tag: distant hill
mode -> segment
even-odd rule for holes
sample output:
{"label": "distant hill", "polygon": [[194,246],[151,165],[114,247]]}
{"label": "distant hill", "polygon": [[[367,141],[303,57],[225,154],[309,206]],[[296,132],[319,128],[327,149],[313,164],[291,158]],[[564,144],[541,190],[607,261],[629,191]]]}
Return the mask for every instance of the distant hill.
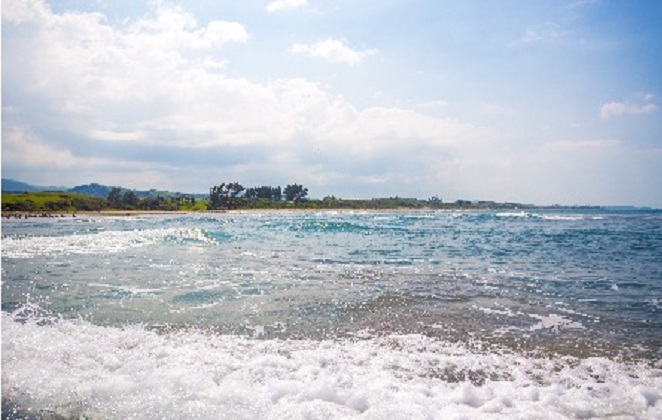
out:
{"label": "distant hill", "polygon": [[[84,185],[76,186],[72,188],[62,187],[37,186],[10,179],[2,178],[2,193],[17,193],[47,191],[57,191],[70,192],[97,197],[106,198],[115,186],[110,186],[94,183]],[[194,196],[197,198],[206,198],[208,194],[194,194],[156,190],[155,188],[147,191],[132,191],[140,198],[157,198],[155,197],[171,198],[181,196]],[[119,187],[123,194],[130,189]]]}
{"label": "distant hill", "polygon": [[[78,186],[69,189],[68,191],[81,194],[106,198],[114,187],[115,186],[108,186],[95,183]],[[193,195],[197,197],[207,195],[195,194],[189,194],[152,189],[147,191],[143,191],[133,190],[137,197],[142,198],[157,198],[155,197],[171,198],[181,196],[189,196]],[[123,194],[130,189],[119,187],[122,193]]]}
{"label": "distant hill", "polygon": [[9,193],[21,193],[25,192],[46,191],[65,191],[68,189],[64,187],[42,186],[36,186],[28,184],[23,182],[10,179],[4,179],[4,177],[1,181],[1,186],[2,192]]}
{"label": "distant hill", "polygon": [[37,190],[35,187],[25,183],[13,180],[7,179],[2,179],[2,192],[28,192]]}
{"label": "distant hill", "polygon": [[71,192],[98,197],[106,198],[110,192],[113,187],[109,186],[102,185],[97,183],[93,183],[85,185],[77,186],[68,190]]}

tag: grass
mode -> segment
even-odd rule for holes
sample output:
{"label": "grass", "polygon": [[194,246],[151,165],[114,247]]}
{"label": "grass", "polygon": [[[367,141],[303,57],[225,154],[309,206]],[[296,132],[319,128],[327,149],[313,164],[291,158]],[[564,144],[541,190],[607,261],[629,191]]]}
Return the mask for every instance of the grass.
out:
{"label": "grass", "polygon": [[73,193],[63,192],[33,192],[18,194],[2,193],[2,211],[31,212],[64,212],[87,211],[95,211],[103,209],[105,206],[106,200],[102,198]]}

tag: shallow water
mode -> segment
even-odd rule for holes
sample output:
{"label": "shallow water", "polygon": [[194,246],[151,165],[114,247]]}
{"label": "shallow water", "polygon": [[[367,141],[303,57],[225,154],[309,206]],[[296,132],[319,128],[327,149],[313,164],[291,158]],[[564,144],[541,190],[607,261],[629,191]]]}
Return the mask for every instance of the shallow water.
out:
{"label": "shallow water", "polygon": [[662,213],[589,211],[503,212],[418,212],[263,212],[118,218],[89,216],[67,219],[8,220],[2,224],[2,388],[5,405],[76,418],[143,418],[147,412],[163,418],[373,418],[536,417],[544,418],[628,416],[639,418],[662,418]]}

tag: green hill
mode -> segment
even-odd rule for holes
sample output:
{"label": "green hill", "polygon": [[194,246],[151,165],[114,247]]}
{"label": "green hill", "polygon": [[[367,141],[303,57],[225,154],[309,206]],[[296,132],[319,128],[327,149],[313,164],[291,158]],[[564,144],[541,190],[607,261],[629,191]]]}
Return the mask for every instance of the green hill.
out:
{"label": "green hill", "polygon": [[2,181],[2,192],[9,193],[19,193],[37,191],[65,191],[68,189],[63,187],[43,186],[36,186],[28,184],[23,182],[10,179],[4,179],[3,177]]}
{"label": "green hill", "polygon": [[88,211],[97,211],[106,208],[106,200],[103,198],[67,192],[52,192],[34,191],[36,192],[14,193],[2,193],[2,211],[13,212],[65,212]]}

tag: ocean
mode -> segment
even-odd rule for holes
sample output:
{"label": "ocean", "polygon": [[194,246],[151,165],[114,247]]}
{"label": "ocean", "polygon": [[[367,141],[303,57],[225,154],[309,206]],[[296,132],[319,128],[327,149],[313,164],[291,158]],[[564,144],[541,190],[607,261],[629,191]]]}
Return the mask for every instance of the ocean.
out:
{"label": "ocean", "polygon": [[559,419],[570,418],[662,419],[662,211],[554,210],[511,211],[266,211],[115,217],[90,214],[55,218],[10,219],[2,221],[2,418],[169,419]]}

